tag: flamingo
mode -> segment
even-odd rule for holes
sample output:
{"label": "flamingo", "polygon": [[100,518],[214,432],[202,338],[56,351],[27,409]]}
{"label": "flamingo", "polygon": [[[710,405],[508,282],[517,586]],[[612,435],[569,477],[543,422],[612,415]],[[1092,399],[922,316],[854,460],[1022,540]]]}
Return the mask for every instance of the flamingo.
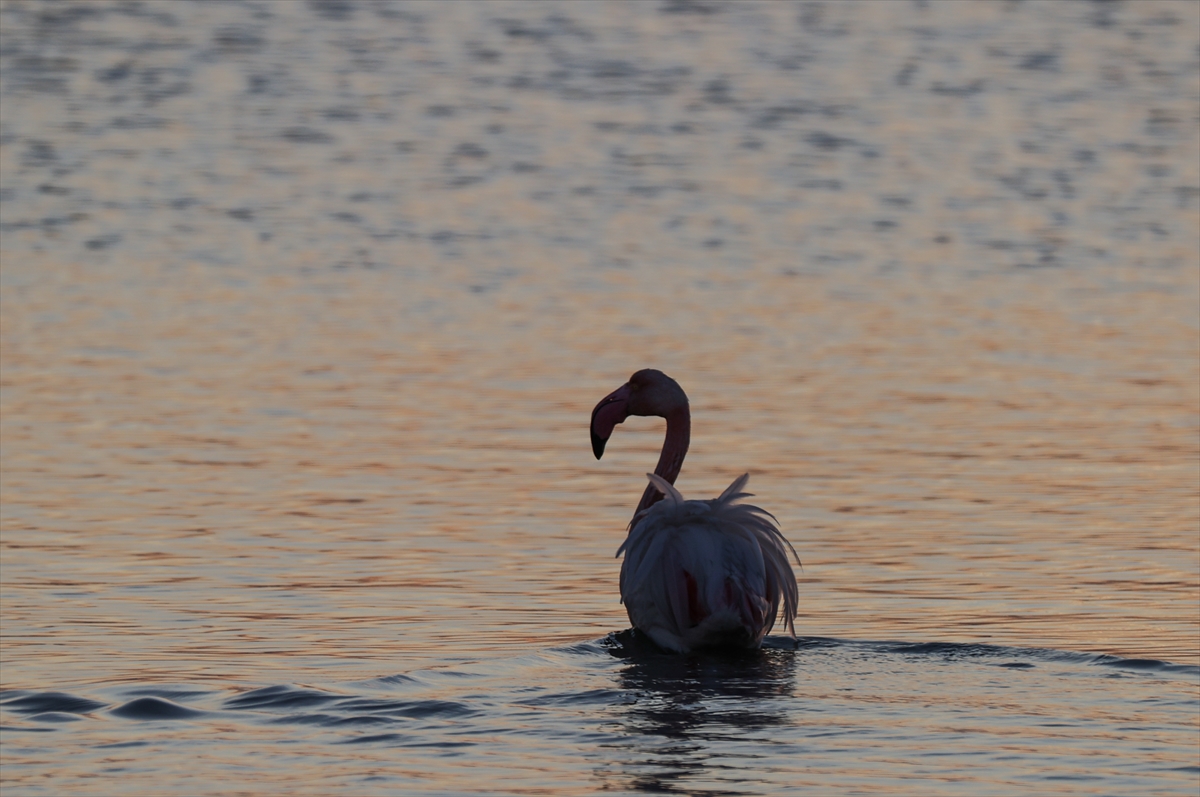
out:
{"label": "flamingo", "polygon": [[749,474],[740,475],[716,500],[686,500],[673,485],[681,469],[690,441],[690,414],[687,396],[676,381],[658,370],[646,369],[635,372],[628,382],[604,398],[593,410],[590,429],[594,455],[600,460],[613,429],[631,415],[665,417],[666,435],[660,458],[630,522],[627,537],[615,555],[624,555],[620,575],[620,594],[631,623],[663,649],[681,653],[704,648],[757,648],[774,624],[782,601],[782,615],[792,637],[797,609],[797,583],[787,556],[796,552],[777,527],[774,516],[757,506],[739,502],[752,494],[744,492]]}

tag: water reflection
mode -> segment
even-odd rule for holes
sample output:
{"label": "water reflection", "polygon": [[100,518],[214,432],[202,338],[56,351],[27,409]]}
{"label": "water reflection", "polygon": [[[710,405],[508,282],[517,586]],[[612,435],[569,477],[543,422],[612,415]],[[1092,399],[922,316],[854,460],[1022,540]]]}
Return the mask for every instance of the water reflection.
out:
{"label": "water reflection", "polygon": [[[413,2],[12,2],[0,2],[0,379],[2,687],[23,689],[5,713],[5,795],[191,791],[200,779],[242,791],[247,770],[263,793],[590,792],[600,780],[615,789],[698,791],[778,791],[911,793],[913,779],[941,769],[943,788],[922,779],[920,794],[962,795],[954,768],[994,793],[1078,793],[1101,768],[1111,793],[1195,793],[1195,680],[1163,682],[1170,674],[938,647],[948,642],[1093,651],[1178,662],[1199,662],[1197,204],[1200,3],[721,3]],[[902,655],[850,646],[765,651],[745,660],[659,658],[624,639],[612,654],[555,651],[625,627],[613,555],[662,437],[659,430],[595,463],[585,438],[595,396],[647,364],[676,375],[692,395],[696,437],[680,489],[711,497],[743,471],[804,557],[800,633],[916,643]],[[328,702],[318,712],[286,707],[295,695],[418,670],[421,681],[385,690],[388,703]],[[210,691],[208,700],[154,691],[164,681]],[[112,746],[131,743],[134,764],[111,762]],[[391,743],[358,727],[395,725]]]}
{"label": "water reflection", "polygon": [[[741,794],[736,784],[753,779],[749,770],[764,752],[753,747],[771,744],[770,732],[792,723],[788,713],[796,710],[776,701],[794,696],[796,652],[778,647],[752,651],[700,652],[684,655],[664,653],[640,633],[632,629],[610,637],[609,654],[626,662],[616,679],[630,701],[622,710],[619,723],[628,740],[617,745],[627,762],[626,771],[604,774],[613,787],[654,793]],[[706,789],[696,781],[716,781],[720,784]]]}

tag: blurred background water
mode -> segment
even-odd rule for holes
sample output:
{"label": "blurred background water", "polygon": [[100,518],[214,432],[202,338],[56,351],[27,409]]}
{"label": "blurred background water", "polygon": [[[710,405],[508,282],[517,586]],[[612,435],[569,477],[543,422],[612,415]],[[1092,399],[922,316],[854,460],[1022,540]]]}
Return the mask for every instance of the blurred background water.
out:
{"label": "blurred background water", "polygon": [[[1192,2],[812,2],[36,2],[0,2],[0,330],[2,334],[0,757],[5,794],[564,793],[1195,794],[1200,647],[1200,5]],[[661,422],[631,418],[596,463],[585,428],[594,402],[647,365],[674,375],[691,395],[695,436],[678,486],[689,498],[714,496],[742,471],[802,556],[799,644],[776,635],[757,656],[665,657],[638,645],[618,601],[616,549],[661,442]]]}

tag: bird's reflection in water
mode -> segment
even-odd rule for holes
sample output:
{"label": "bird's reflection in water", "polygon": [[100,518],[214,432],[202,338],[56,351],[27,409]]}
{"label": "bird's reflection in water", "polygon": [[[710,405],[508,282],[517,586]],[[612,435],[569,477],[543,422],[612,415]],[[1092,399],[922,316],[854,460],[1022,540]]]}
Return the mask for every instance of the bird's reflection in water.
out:
{"label": "bird's reflection in water", "polygon": [[620,720],[623,739],[617,746],[621,753],[600,774],[612,790],[718,795],[740,795],[739,784],[762,783],[752,769],[755,759],[771,754],[772,729],[790,723],[784,702],[794,694],[796,654],[788,643],[753,651],[714,651],[685,654],[665,653],[638,631],[630,630],[609,637],[609,653],[628,662],[618,676],[618,684],[629,698]]}

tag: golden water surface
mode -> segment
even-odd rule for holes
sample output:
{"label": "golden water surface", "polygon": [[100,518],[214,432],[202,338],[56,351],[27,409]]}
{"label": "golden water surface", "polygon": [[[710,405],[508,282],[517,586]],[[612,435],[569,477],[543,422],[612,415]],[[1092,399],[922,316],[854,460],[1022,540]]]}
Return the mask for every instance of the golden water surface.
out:
{"label": "golden water surface", "polygon": [[56,691],[166,682],[212,687],[344,681],[532,653],[626,629],[613,556],[661,443],[661,421],[630,418],[596,463],[586,433],[591,406],[642,366],[664,369],[691,395],[694,439],[678,485],[687,497],[713,497],[746,470],[757,502],[776,515],[803,562],[798,633],[806,638],[988,643],[1200,664],[1200,67],[1200,6],[1191,2],[1099,3],[44,3],[3,2],[0,171],[3,688]]}

